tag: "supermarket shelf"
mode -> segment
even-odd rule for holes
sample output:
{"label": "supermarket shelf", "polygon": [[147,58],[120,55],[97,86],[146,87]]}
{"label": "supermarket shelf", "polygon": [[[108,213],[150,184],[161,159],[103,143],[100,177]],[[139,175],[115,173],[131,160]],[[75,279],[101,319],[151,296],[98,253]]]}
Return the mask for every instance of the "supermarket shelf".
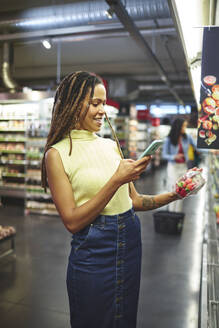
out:
{"label": "supermarket shelf", "polygon": [[[43,155],[42,153],[45,146],[47,134],[49,130],[52,111],[52,104],[47,99],[44,103],[43,97],[39,102],[36,102],[30,106],[26,98],[18,103],[8,105],[0,101],[0,144],[1,148],[0,153],[1,177],[1,184],[0,195],[9,197],[20,198],[24,198],[25,207],[33,207],[32,213],[34,211],[40,214],[44,214],[43,210],[50,211],[54,216],[54,211],[51,203],[51,195],[44,192],[41,186],[41,170],[40,168]],[[4,200],[7,204],[7,199]]]}
{"label": "supermarket shelf", "polygon": [[41,177],[35,176],[27,176],[26,179],[27,182],[33,180],[37,182],[41,183]]}
{"label": "supermarket shelf", "polygon": [[0,164],[11,165],[26,165],[27,163],[27,161],[23,160],[2,160],[1,159]]}
{"label": "supermarket shelf", "polygon": [[207,253],[208,253],[207,249],[207,245],[208,244],[204,243],[202,253],[203,253],[202,266],[202,270],[201,277],[202,275],[201,282],[201,290],[200,309],[200,328],[207,328],[208,326],[208,322],[207,297],[208,293],[207,288],[208,290],[207,281],[207,266],[208,268],[207,261]]}
{"label": "supermarket shelf", "polygon": [[30,185],[26,185],[26,188],[27,192],[32,193],[44,193],[44,191],[42,187],[40,186],[42,185],[38,186],[29,184]]}
{"label": "supermarket shelf", "polygon": [[36,166],[41,165],[41,161],[39,160],[27,160],[27,165]]}
{"label": "supermarket shelf", "polygon": [[35,166],[39,166],[41,163],[41,161],[36,161],[20,160],[0,160],[0,164],[7,165],[24,165]]}
{"label": "supermarket shelf", "polygon": [[23,188],[15,188],[4,186],[0,186],[0,196],[11,197],[21,198],[25,198],[25,189]]}
{"label": "supermarket shelf", "polygon": [[16,117],[12,116],[10,117],[8,116],[3,118],[2,116],[0,119],[0,121],[9,121],[13,120],[20,121],[18,120],[22,121],[25,121],[25,117]]}
{"label": "supermarket shelf", "polygon": [[212,185],[218,185],[218,181],[216,172],[218,163],[218,158],[209,153],[206,165],[209,169],[208,174],[208,196],[206,200],[206,221],[205,242],[203,246],[203,261],[202,266],[203,270],[202,274],[201,291],[202,289],[201,304],[201,324],[200,328],[205,328],[209,327],[214,328],[219,328],[219,318],[219,243],[218,228],[214,211],[214,205],[218,203],[214,196],[214,190],[212,189]]}
{"label": "supermarket shelf", "polygon": [[0,142],[8,142],[13,143],[11,142],[18,143],[22,143],[26,142],[27,139],[25,138],[20,139],[10,138],[0,138]]}
{"label": "supermarket shelf", "polygon": [[25,154],[26,152],[27,151],[15,150],[0,150],[0,153],[5,154]]}
{"label": "supermarket shelf", "polygon": [[38,142],[41,138],[44,142],[47,138],[48,137],[43,136],[34,136],[28,135],[28,138],[31,139],[32,142],[35,138]]}
{"label": "supermarket shelf", "polygon": [[1,129],[0,127],[0,132],[25,132],[26,130],[24,128],[20,129],[15,128],[13,129],[14,128],[6,129]]}
{"label": "supermarket shelf", "polygon": [[39,214],[44,215],[59,216],[58,212],[54,210],[55,211],[50,211],[45,209],[31,208],[26,207],[26,211],[25,209],[26,214]]}
{"label": "supermarket shelf", "polygon": [[40,193],[34,192],[27,192],[26,194],[26,198],[29,199],[48,199],[48,200],[52,199],[51,194]]}
{"label": "supermarket shelf", "polygon": [[19,178],[25,178],[25,174],[23,173],[4,173],[3,172],[2,177],[6,177]]}

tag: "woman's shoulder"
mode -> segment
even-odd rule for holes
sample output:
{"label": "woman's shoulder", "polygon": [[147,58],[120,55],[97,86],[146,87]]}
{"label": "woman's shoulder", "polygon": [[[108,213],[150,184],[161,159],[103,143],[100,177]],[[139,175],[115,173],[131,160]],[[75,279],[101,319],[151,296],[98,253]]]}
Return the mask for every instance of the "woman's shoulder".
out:
{"label": "woman's shoulder", "polygon": [[57,151],[58,151],[58,153],[63,155],[68,154],[69,150],[70,143],[68,138],[65,138],[56,143],[51,146],[51,149],[53,149]]}
{"label": "woman's shoulder", "polygon": [[45,154],[45,159],[47,163],[50,162],[57,162],[55,161],[59,160],[60,156],[58,150],[52,147],[50,148],[49,148]]}

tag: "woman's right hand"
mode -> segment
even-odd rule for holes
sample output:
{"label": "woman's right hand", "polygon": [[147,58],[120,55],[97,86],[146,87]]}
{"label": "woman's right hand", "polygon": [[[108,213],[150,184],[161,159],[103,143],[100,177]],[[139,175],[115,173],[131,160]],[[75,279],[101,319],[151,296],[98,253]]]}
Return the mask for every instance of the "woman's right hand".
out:
{"label": "woman's right hand", "polygon": [[116,172],[115,173],[115,177],[117,180],[121,185],[139,179],[141,173],[145,170],[151,159],[151,156],[146,156],[141,159],[137,160],[127,159],[122,159]]}

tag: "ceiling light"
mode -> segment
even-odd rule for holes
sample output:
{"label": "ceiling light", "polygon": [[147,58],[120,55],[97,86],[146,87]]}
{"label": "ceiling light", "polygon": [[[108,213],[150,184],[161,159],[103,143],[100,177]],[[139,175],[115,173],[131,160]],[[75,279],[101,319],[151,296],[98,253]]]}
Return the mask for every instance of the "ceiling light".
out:
{"label": "ceiling light", "polygon": [[45,40],[42,41],[43,46],[47,49],[50,49],[51,48],[51,44],[50,41],[45,39]]}
{"label": "ceiling light", "polygon": [[113,17],[113,12],[114,14],[113,9],[109,8],[109,9],[105,11],[106,16],[110,19],[114,18]]}

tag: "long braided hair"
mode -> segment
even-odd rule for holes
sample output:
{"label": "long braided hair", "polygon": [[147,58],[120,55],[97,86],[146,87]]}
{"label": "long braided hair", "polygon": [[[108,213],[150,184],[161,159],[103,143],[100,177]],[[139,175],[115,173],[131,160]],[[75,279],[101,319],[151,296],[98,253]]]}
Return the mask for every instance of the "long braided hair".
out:
{"label": "long braided hair", "polygon": [[[45,157],[46,153],[51,147],[53,145],[63,139],[65,136],[69,137],[70,144],[69,155],[71,155],[72,149],[72,140],[70,134],[71,130],[76,128],[76,124],[82,121],[85,117],[89,108],[90,102],[93,96],[95,86],[103,83],[101,79],[93,73],[79,71],[67,75],[61,82],[56,91],[52,112],[52,116],[50,128],[47,138],[47,141],[44,150],[41,167],[41,184],[45,191],[46,191],[48,185],[47,180],[47,176],[45,162]],[[109,124],[121,156],[123,158],[122,152],[116,135],[111,125],[106,113],[104,113]],[[85,110],[84,107],[87,102]],[[83,115],[80,115],[82,111]]]}
{"label": "long braided hair", "polygon": [[[176,146],[178,144],[180,136],[181,136],[181,131],[183,123],[186,121],[184,118],[176,118],[173,122],[171,128],[171,129],[168,136],[169,136],[171,143]],[[187,134],[185,133],[183,133],[182,136],[185,139],[187,139]]]}

